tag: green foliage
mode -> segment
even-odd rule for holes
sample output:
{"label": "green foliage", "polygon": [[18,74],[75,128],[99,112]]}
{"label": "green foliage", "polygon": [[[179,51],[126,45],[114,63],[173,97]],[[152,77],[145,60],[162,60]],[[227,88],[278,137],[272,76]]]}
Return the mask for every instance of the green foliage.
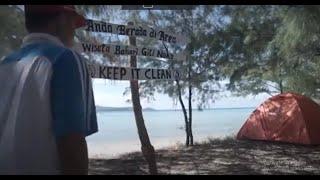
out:
{"label": "green foliage", "polygon": [[223,68],[223,71],[226,76],[230,77],[230,82],[227,87],[237,95],[243,95],[245,96],[251,94],[256,95],[262,93],[274,94],[279,89],[278,85],[273,84],[279,82],[278,78],[279,74],[278,71],[281,59],[277,56],[276,49],[268,47],[268,45],[272,40],[279,24],[279,19],[274,14],[278,11],[278,7],[274,6],[224,6],[222,9],[223,15],[229,18],[230,22],[222,29],[220,33],[224,43],[224,56],[219,57],[225,61]]}
{"label": "green foliage", "polygon": [[[313,98],[319,98],[319,83],[318,81],[319,73],[318,69],[319,65],[319,33],[320,27],[317,22],[320,17],[320,11],[318,6],[225,6],[223,10],[225,16],[230,17],[230,22],[223,31],[226,47],[228,63],[224,67],[224,71],[230,78],[229,90],[233,91],[237,95],[259,94],[264,92],[271,95],[282,92],[291,91],[306,95]],[[235,36],[238,38],[229,38]]]}
{"label": "green foliage", "polygon": [[26,34],[26,30],[24,26],[24,14],[22,10],[16,5],[0,5],[0,24],[1,22],[2,26],[0,29],[0,59],[12,52],[14,50],[20,47],[23,38]]}
{"label": "green foliage", "polygon": [[318,81],[319,73],[319,48],[320,38],[319,40],[320,27],[317,20],[320,18],[320,13],[319,6],[312,5],[314,6],[287,6],[281,9],[278,16],[281,17],[281,25],[278,29],[277,33],[270,45],[278,48],[278,54],[284,59],[284,63],[286,67],[285,71],[287,77],[285,82],[285,89],[288,91],[294,91],[308,96],[314,98],[319,98],[319,79]]}

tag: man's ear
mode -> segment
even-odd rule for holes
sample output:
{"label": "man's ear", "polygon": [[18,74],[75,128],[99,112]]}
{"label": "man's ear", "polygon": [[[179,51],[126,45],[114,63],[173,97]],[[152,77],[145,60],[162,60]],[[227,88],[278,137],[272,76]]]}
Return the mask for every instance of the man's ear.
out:
{"label": "man's ear", "polygon": [[57,16],[56,17],[54,21],[56,26],[61,29],[62,27],[66,25],[66,19],[64,15],[64,13],[62,13]]}
{"label": "man's ear", "polygon": [[61,23],[60,25],[61,20],[59,19],[61,19],[60,15],[58,16],[57,16],[53,19],[48,22],[47,27],[47,28],[51,33],[52,34],[59,37],[59,33],[61,32],[58,32],[62,30],[58,29],[61,27]]}

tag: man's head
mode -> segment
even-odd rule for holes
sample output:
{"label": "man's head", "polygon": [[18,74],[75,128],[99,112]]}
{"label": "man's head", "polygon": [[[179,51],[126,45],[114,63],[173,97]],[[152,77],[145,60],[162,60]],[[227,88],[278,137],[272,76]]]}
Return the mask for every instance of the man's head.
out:
{"label": "man's head", "polygon": [[70,5],[25,5],[25,19],[26,27],[29,33],[48,33],[57,36],[66,46],[70,47],[72,46],[75,32],[75,29],[81,27],[85,25],[85,21],[84,17],[76,13],[74,6]]}

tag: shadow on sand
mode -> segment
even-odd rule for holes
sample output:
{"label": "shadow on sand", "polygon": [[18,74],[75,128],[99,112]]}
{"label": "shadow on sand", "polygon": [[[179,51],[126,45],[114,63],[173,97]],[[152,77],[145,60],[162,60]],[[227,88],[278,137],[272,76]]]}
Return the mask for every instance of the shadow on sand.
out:
{"label": "shadow on sand", "polygon": [[[239,141],[232,138],[224,139],[212,139],[188,148],[181,146],[174,148],[157,150],[157,163],[160,174],[320,174],[320,146],[308,146],[280,143],[256,141]],[[148,174],[147,165],[139,151],[121,156],[117,159],[90,159],[90,174],[131,174],[135,175],[139,174]]]}

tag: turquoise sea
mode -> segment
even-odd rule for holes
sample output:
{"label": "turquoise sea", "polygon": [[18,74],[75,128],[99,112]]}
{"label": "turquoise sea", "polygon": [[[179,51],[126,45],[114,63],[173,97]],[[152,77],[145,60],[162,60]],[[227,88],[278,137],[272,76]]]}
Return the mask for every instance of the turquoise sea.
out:
{"label": "turquoise sea", "polygon": [[[137,132],[134,115],[132,111],[102,111],[97,112],[99,132],[88,137],[87,139],[90,157],[111,157],[130,152],[140,150],[140,144]],[[193,129],[194,141],[201,141],[206,139],[209,137],[222,137],[235,135],[252,112],[253,112],[254,108],[226,108],[224,109],[215,109],[199,111],[197,110],[193,110]],[[147,129],[152,143],[156,149],[168,146],[173,146],[179,143],[184,143],[185,139],[184,122],[184,117],[181,110],[159,110],[155,111],[144,111],[143,113]]]}

